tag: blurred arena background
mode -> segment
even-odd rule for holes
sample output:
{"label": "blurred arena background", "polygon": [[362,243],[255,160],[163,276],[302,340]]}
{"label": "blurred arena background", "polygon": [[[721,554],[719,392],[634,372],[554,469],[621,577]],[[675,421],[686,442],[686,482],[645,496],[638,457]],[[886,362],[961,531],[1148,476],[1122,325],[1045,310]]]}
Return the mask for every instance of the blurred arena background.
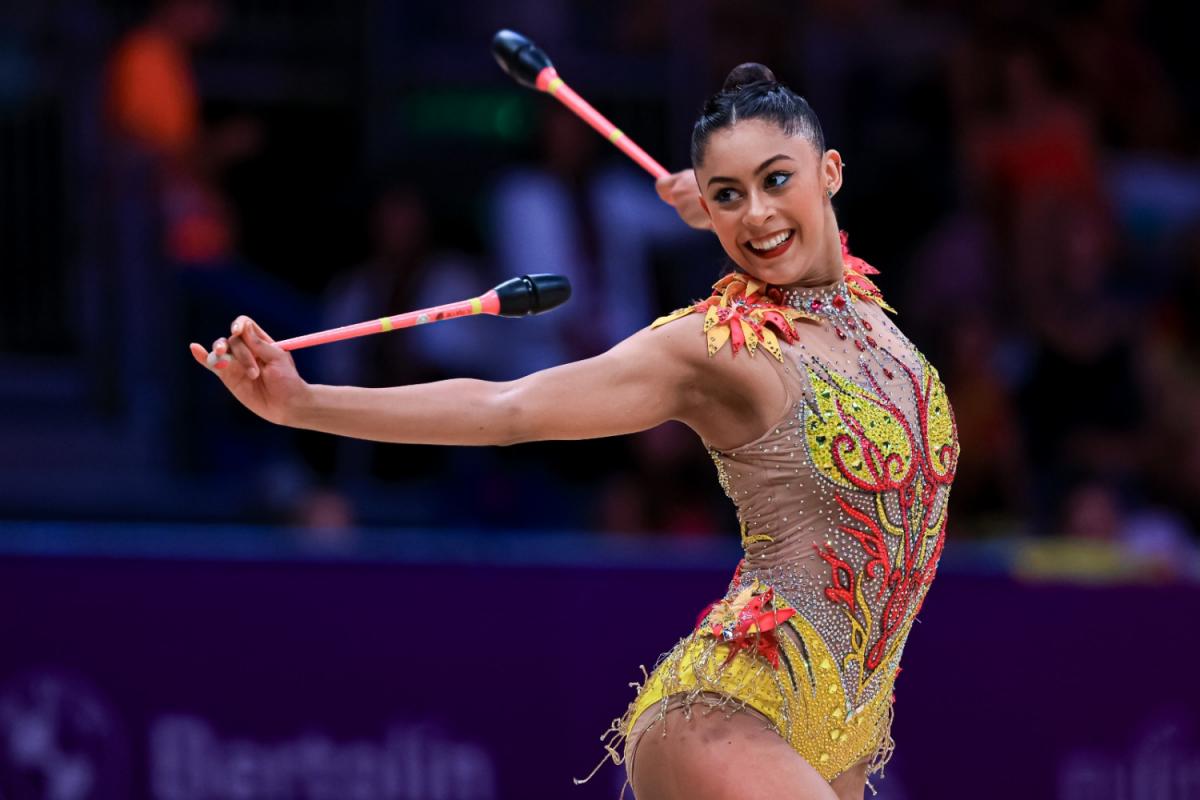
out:
{"label": "blurred arena background", "polygon": [[0,798],[615,798],[624,777],[611,765],[585,787],[572,786],[603,754],[596,738],[633,696],[628,688],[723,589],[738,557],[736,521],[700,441],[676,425],[620,439],[483,449],[380,446],[273,428],[241,410],[187,353],[187,341],[211,342],[246,312],[278,338],[474,295],[519,272],[565,272],[577,288],[570,304],[537,320],[474,318],[297,353],[301,373],[314,382],[384,385],[465,376],[502,380],[601,351],[661,314],[704,295],[724,265],[716,239],[684,227],[642,172],[551,100],[515,86],[494,64],[487,47],[498,27],[531,36],[580,93],[670,169],[685,169],[691,122],[732,65],[759,60],[810,100],[848,167],[835,207],[856,253],[875,265],[900,325],[939,368],[954,405],[963,448],[943,562],[897,683],[896,753],[879,798],[1200,798],[1200,700],[1190,646],[1200,603],[1200,68],[1194,7],[1146,0],[1066,2],[612,0],[407,3],[396,0],[59,0],[0,7]]}

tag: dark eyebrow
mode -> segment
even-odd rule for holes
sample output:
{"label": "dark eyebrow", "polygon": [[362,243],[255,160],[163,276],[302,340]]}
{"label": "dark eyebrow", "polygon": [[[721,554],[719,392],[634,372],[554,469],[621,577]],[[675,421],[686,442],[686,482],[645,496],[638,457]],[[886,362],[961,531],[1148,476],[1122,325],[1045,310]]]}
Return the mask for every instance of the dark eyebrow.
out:
{"label": "dark eyebrow", "polygon": [[[784,154],[776,154],[765,161],[754,171],[755,176],[768,168],[771,164],[780,159],[795,160]],[[736,179],[722,176],[715,176],[709,179],[707,186],[715,182],[732,183],[737,183]]]}

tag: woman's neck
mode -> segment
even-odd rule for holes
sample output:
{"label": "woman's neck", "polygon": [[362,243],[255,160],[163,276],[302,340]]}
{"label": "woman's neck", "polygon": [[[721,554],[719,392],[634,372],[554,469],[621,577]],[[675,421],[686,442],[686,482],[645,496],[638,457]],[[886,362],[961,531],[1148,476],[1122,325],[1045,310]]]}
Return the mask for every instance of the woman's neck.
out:
{"label": "woman's neck", "polygon": [[786,291],[792,289],[800,290],[827,287],[840,283],[844,277],[842,247],[839,233],[835,222],[831,234],[825,235],[821,251],[814,260],[812,271],[799,280],[780,287]]}

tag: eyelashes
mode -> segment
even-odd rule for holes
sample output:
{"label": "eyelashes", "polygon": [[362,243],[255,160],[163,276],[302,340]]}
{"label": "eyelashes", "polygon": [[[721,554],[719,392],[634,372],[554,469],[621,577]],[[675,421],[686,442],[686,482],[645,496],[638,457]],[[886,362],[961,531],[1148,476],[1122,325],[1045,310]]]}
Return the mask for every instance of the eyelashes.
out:
{"label": "eyelashes", "polygon": [[[781,170],[769,173],[763,180],[763,188],[767,190],[778,189],[787,184],[793,173]],[[719,204],[727,204],[735,201],[740,197],[740,193],[730,187],[725,187],[718,190],[712,197],[713,201]]]}
{"label": "eyelashes", "polygon": [[[764,183],[765,188],[777,188],[787,183],[791,176],[790,172],[778,171],[770,174],[765,178]],[[780,179],[775,183],[776,177]]]}

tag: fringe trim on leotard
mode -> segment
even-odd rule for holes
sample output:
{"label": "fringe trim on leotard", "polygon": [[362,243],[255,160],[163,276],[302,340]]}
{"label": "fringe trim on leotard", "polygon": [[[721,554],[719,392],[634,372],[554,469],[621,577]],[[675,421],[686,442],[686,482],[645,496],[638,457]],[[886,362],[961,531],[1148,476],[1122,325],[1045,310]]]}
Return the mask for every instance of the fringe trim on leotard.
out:
{"label": "fringe trim on leotard", "polygon": [[[604,747],[606,754],[584,779],[573,778],[574,785],[578,786],[590,781],[603,765],[610,760],[614,766],[621,766],[624,762],[623,753],[618,750],[617,746],[626,742],[628,726],[632,724],[631,716],[636,704],[636,696],[639,696],[649,681],[650,675],[647,671],[645,665],[638,665],[643,674],[643,682],[639,684],[635,681],[629,683],[630,687],[636,690],[635,700],[623,715],[614,719],[607,730],[601,735],[600,740]],[[625,791],[631,784],[631,777],[627,774],[618,799],[623,800]]]}
{"label": "fringe trim on leotard", "polygon": [[879,743],[868,764],[866,778],[866,785],[870,790],[873,797],[878,794],[877,790],[870,779],[877,774],[877,778],[885,778],[884,769],[894,753],[895,743],[891,733],[892,724],[895,717],[894,701],[887,704],[886,718],[881,722],[882,730]]}
{"label": "fringe trim on leotard", "polygon": [[[614,766],[627,765],[626,752],[632,727],[643,714],[656,714],[642,735],[661,722],[661,736],[667,735],[666,712],[682,707],[685,719],[691,719],[694,704],[701,703],[704,716],[720,708],[728,717],[741,710],[752,709],[768,718],[764,725],[788,740],[794,719],[805,719],[807,708],[793,708],[783,684],[790,681],[787,671],[800,665],[773,667],[766,657],[754,652],[739,652],[733,660],[726,657],[727,643],[694,630],[660,657],[651,671],[640,665],[644,681],[627,684],[635,690],[635,697],[621,717],[615,718],[600,738],[606,753],[586,777],[573,779],[575,785],[581,785],[591,780],[605,763],[611,761]],[[894,713],[894,702],[885,702],[882,715],[873,726],[877,732],[872,738],[874,745],[861,755],[869,755],[866,784],[874,796],[878,792],[869,779],[873,776],[883,777],[884,768],[894,750],[894,742],[890,734]],[[754,705],[752,688],[765,678],[770,679],[778,689],[782,702],[774,717]],[[638,702],[653,683],[659,684],[652,687],[661,696],[648,703]],[[618,800],[623,800],[632,776],[627,773]],[[733,676],[729,674],[734,666],[744,674]],[[694,653],[691,665],[684,662],[689,653]],[[806,703],[811,701],[796,696],[795,702]],[[694,644],[698,639],[704,645],[697,651]]]}
{"label": "fringe trim on leotard", "polygon": [[[623,717],[617,717],[610,725],[609,729],[602,734],[600,739],[607,753],[585,778],[572,778],[576,786],[587,783],[610,759],[615,766],[621,766],[624,762],[622,754],[616,749],[615,745],[625,740],[625,734],[621,725]],[[627,775],[618,800],[623,800],[626,788],[631,785],[630,775]]]}
{"label": "fringe trim on leotard", "polygon": [[[636,689],[636,696],[623,715],[614,720],[600,738],[607,753],[584,779],[574,778],[575,786],[587,783],[608,760],[618,767],[625,763],[623,749],[633,725],[642,714],[654,712],[654,707],[658,705],[657,714],[643,734],[656,724],[663,722],[661,736],[667,735],[666,714],[675,707],[682,708],[684,720],[690,720],[696,703],[704,706],[703,714],[707,715],[718,709],[723,710],[727,718],[740,711],[754,708],[750,701],[741,696],[749,693],[749,687],[765,676],[779,684],[783,677],[761,655],[739,654],[735,660],[725,657],[726,642],[693,632],[679,641],[675,647],[661,655],[650,673],[642,664],[643,683],[631,682],[629,686]],[[680,669],[689,645],[698,639],[704,640],[704,647],[696,657],[690,671],[694,684],[686,682],[680,677]],[[660,698],[649,705],[641,705],[638,701],[657,672],[657,680],[662,682]],[[744,669],[747,657],[753,665],[732,687],[722,682],[734,662]],[[785,706],[782,712],[785,726],[790,726],[791,710]],[[623,800],[625,789],[631,785],[631,776],[627,774],[618,800]],[[772,721],[764,726],[787,738]],[[712,659],[719,656],[721,660],[714,667]],[[725,648],[717,653],[722,644]]]}

